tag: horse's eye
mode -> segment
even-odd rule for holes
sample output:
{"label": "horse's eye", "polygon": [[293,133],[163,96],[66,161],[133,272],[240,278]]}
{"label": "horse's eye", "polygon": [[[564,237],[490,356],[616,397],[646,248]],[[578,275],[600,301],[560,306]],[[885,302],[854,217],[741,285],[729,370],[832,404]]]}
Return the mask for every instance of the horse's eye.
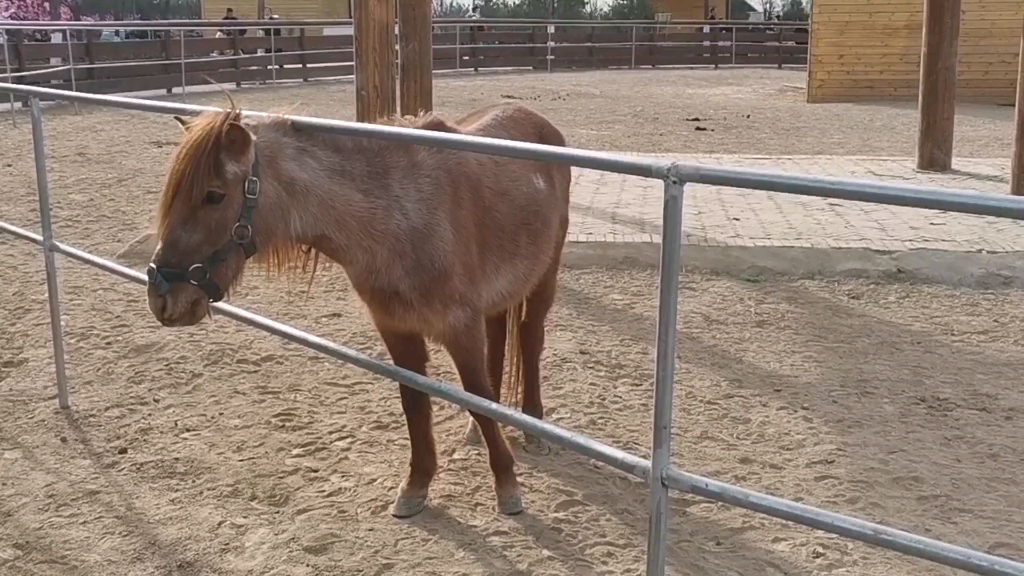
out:
{"label": "horse's eye", "polygon": [[211,205],[217,205],[223,202],[225,198],[225,193],[215,190],[208,190],[204,198],[204,204]]}

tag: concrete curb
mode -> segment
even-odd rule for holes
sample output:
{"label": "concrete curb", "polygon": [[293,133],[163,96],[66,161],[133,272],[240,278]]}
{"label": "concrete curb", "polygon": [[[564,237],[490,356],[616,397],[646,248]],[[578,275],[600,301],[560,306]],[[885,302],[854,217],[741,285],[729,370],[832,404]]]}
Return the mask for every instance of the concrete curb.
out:
{"label": "concrete curb", "polygon": [[[923,282],[981,289],[1009,288],[1024,289],[1024,252],[989,253],[975,252],[959,252],[927,249],[893,252],[880,251],[863,248],[838,248],[768,247],[747,246],[739,247],[718,247],[687,245],[683,247],[683,269],[705,271],[750,279],[768,279],[772,277],[827,278],[853,277]],[[571,242],[566,244],[563,254],[563,265],[572,268],[600,267],[613,268],[658,267],[660,247],[658,243]]]}

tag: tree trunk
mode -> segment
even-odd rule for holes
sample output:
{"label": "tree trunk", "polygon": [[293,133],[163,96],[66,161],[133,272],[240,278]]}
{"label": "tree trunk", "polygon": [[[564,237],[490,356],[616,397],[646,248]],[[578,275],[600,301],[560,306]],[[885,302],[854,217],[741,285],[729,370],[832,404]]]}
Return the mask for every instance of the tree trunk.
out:
{"label": "tree trunk", "polygon": [[62,0],[49,0],[50,14],[50,21],[61,21],[61,4]]}

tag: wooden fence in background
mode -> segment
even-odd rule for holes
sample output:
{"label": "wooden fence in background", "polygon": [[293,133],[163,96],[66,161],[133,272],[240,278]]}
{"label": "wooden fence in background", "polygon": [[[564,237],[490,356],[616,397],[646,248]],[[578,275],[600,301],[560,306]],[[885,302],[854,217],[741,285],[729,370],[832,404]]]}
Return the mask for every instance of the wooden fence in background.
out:
{"label": "wooden fence in background", "polygon": [[[208,84],[207,77],[219,83],[236,84],[352,76],[353,72],[352,35],[307,35],[303,29],[295,36],[250,36],[229,38],[169,37],[157,40],[98,41],[85,34],[86,40],[67,43],[44,43],[8,40],[9,66],[16,82],[91,93],[124,93],[161,90]],[[762,66],[807,65],[808,32],[797,29],[726,28],[710,32],[663,31],[649,27],[559,29],[549,34],[547,26],[534,26],[516,31],[475,31],[465,25],[456,31],[450,26],[434,33],[434,70],[517,68],[548,70],[655,67],[660,66]],[[8,63],[0,59],[0,76],[5,75]],[[211,56],[234,50],[234,56]],[[62,64],[51,64],[51,59],[62,59]],[[72,65],[67,64],[70,49]]]}

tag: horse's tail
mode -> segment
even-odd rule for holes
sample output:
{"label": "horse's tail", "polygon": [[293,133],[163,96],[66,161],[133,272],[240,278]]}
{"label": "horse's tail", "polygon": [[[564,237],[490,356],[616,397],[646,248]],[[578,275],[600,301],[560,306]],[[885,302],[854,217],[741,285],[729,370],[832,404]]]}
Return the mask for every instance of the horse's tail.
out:
{"label": "horse's tail", "polygon": [[523,363],[523,357],[520,342],[520,330],[526,315],[526,301],[525,299],[507,309],[506,322],[506,356],[508,360],[508,370],[504,388],[507,388],[506,402],[510,407],[522,409],[524,388],[522,367]]}

